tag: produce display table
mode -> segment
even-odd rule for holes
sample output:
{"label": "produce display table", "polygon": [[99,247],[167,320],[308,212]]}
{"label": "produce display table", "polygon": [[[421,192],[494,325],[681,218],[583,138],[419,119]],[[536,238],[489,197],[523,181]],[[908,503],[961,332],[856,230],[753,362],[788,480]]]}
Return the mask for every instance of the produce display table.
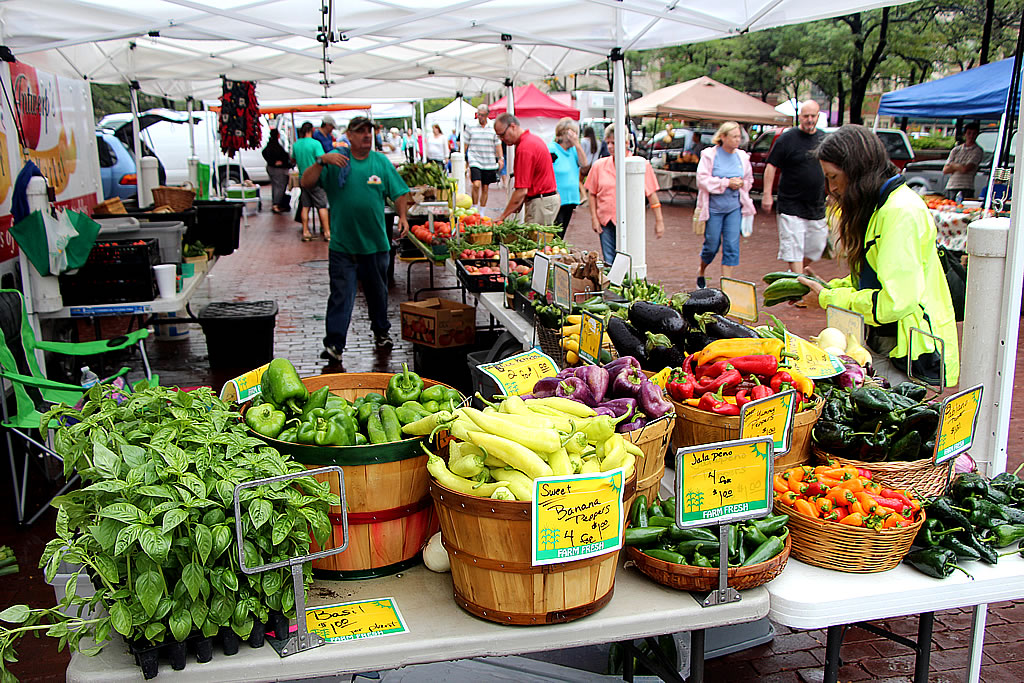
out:
{"label": "produce display table", "polygon": [[55,311],[37,313],[41,319],[55,319],[131,315],[150,315],[164,313],[174,313],[183,310],[197,291],[200,284],[204,282],[208,273],[213,267],[216,261],[215,257],[209,261],[206,269],[201,272],[197,270],[194,275],[183,280],[182,290],[170,298],[157,298],[150,301],[87,305],[66,306]]}
{"label": "produce display table", "polygon": [[[475,618],[454,604],[451,575],[433,573],[421,565],[396,576],[353,582],[318,581],[308,593],[311,606],[393,596],[409,628],[408,633],[327,645],[283,659],[268,645],[254,651],[243,644],[237,655],[226,657],[217,649],[211,662],[198,665],[191,656],[185,669],[177,673],[163,663],[158,677],[162,681],[277,681],[396,668],[407,665],[492,655],[510,655],[627,640],[686,630],[696,631],[692,651],[694,675],[702,671],[703,655],[702,639],[703,629],[758,620],[768,614],[768,592],[762,587],[743,592],[741,602],[703,609],[690,594],[662,587],[632,569],[619,566],[613,598],[601,611],[572,622],[547,626],[504,626]],[[69,683],[117,683],[142,680],[141,673],[123,643],[113,642],[94,658],[75,654],[66,672]]]}
{"label": "produce display table", "polygon": [[[933,611],[1024,598],[1024,560],[1017,557],[1002,557],[997,565],[988,565],[978,562],[967,562],[965,567],[974,577],[973,581],[959,571],[942,580],[927,576],[904,564],[880,574],[853,574],[817,568],[791,558],[782,574],[766,585],[771,605],[769,616],[773,621],[793,628],[812,629],[828,627],[824,679],[826,683],[837,681],[839,654],[845,627],[858,622],[910,615],[920,615],[918,641],[926,644],[918,650],[915,680],[920,682],[928,680]],[[972,641],[972,658],[981,656],[982,636]]]}
{"label": "produce display table", "polygon": [[654,169],[655,176],[658,183],[658,189],[669,193],[673,201],[677,195],[685,193],[695,197],[698,190],[695,171],[674,171],[663,169]]}
{"label": "produce display table", "polygon": [[[406,238],[423,254],[429,269],[429,286],[418,290],[412,294],[412,300],[416,301],[421,293],[427,291],[445,291],[461,289],[461,286],[438,286],[435,284],[434,271],[435,266],[444,267],[448,267],[450,260],[446,251],[442,256],[434,253],[430,245],[427,245],[410,232]],[[454,266],[451,266],[452,271],[454,274]],[[412,263],[410,263],[410,272]]]}
{"label": "produce display table", "polygon": [[493,319],[501,324],[511,334],[522,343],[524,350],[532,348],[535,340],[534,324],[526,319],[517,311],[505,307],[505,292],[488,292],[474,295],[482,307],[486,309]]}

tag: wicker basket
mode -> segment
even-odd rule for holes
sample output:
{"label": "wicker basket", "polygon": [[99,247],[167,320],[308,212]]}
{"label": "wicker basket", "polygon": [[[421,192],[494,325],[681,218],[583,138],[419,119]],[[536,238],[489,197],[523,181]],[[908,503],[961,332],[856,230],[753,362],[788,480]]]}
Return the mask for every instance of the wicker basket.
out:
{"label": "wicker basket", "polygon": [[126,209],[120,197],[114,197],[105,200],[92,208],[92,215],[122,215],[127,213]]}
{"label": "wicker basket", "polygon": [[194,188],[188,187],[161,186],[152,189],[154,204],[158,206],[165,205],[170,206],[174,212],[182,212],[192,207],[194,202],[196,192]]}
{"label": "wicker basket", "polygon": [[952,463],[935,465],[930,458],[912,461],[884,462],[870,462],[855,460],[833,455],[815,446],[813,451],[816,458],[823,464],[833,460],[841,465],[849,465],[870,470],[874,479],[890,488],[911,490],[918,495],[941,495],[945,492],[949,469]]}
{"label": "wicker basket", "polygon": [[[676,589],[701,592],[718,590],[719,570],[715,568],[706,568],[683,565],[662,561],[644,554],[639,548],[626,547],[627,556],[641,572],[658,583]],[[791,551],[791,533],[786,539],[783,551],[765,562],[747,567],[736,567],[727,569],[728,585],[738,590],[744,590],[760,586],[774,579],[783,571]]]}
{"label": "wicker basket", "polygon": [[[665,455],[668,450],[676,416],[670,414],[652,421],[640,429],[622,433],[623,435],[643,452],[643,457],[638,458],[635,466],[637,471],[637,480],[636,495],[644,494],[648,500],[653,500],[660,490],[665,468]],[[631,507],[633,501],[629,499],[627,507]]]}
{"label": "wicker basket", "polygon": [[493,239],[493,233],[489,231],[490,232],[478,233],[467,233],[465,236],[466,241],[471,244],[478,245],[490,245]]}
{"label": "wicker basket", "polygon": [[793,556],[806,563],[823,568],[852,573],[870,573],[886,571],[897,566],[910,548],[917,533],[924,521],[924,513],[913,525],[882,530],[850,526],[809,517],[798,513],[792,508],[776,502],[774,508],[776,514],[788,514]]}

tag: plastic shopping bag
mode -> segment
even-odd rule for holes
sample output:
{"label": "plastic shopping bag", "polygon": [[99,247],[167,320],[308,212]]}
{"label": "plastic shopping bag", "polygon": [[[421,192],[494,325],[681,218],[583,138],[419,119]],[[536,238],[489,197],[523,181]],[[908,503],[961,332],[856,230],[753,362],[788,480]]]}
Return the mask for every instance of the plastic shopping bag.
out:
{"label": "plastic shopping bag", "polygon": [[753,214],[748,216],[742,216],[741,225],[741,235],[744,237],[748,237],[752,235],[753,231]]}

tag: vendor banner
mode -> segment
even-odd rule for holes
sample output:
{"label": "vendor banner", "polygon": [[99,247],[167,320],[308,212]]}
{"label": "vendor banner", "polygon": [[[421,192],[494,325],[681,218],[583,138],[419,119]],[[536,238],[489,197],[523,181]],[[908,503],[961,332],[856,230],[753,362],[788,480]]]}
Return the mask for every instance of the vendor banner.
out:
{"label": "vendor banner", "polygon": [[0,63],[0,82],[9,96],[0,101],[0,262],[16,257],[19,251],[10,231],[12,224],[12,203],[17,177],[27,159],[36,164],[55,192],[56,206],[89,213],[92,207],[102,199],[102,190],[90,90],[87,82],[46,73],[21,62]]}

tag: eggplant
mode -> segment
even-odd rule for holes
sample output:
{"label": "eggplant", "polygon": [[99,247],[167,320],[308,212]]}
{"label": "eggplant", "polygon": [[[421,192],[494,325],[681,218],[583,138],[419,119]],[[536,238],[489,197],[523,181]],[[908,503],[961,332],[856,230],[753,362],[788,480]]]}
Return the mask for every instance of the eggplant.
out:
{"label": "eggplant", "polygon": [[858,362],[851,357],[846,355],[841,355],[837,357],[843,362],[845,369],[842,373],[833,380],[842,388],[856,388],[863,385],[866,377],[863,369]]}
{"label": "eggplant", "polygon": [[700,351],[706,346],[716,340],[698,327],[696,327],[687,334],[684,346],[685,351],[692,354]]}
{"label": "eggplant", "polygon": [[706,313],[716,313],[722,315],[728,314],[730,307],[730,301],[727,295],[719,289],[713,288],[701,288],[688,293],[678,293],[673,296],[671,302],[672,307],[681,313],[683,318],[691,327],[695,324],[696,316]]}
{"label": "eggplant", "polygon": [[675,310],[669,306],[656,304],[646,301],[639,300],[632,303],[629,310],[628,318],[630,323],[641,333],[648,332],[665,335],[674,341],[685,333],[687,326],[681,315]]}
{"label": "eggplant", "polygon": [[642,363],[646,358],[645,341],[635,328],[627,322],[612,315],[608,320],[607,332],[619,356],[632,356]]}
{"label": "eggplant", "polygon": [[642,367],[653,372],[659,371],[666,367],[678,367],[682,365],[685,359],[685,354],[678,349],[665,335],[657,335],[647,331],[647,340],[645,347],[648,353],[648,360]]}
{"label": "eggplant", "polygon": [[717,313],[709,313],[698,316],[696,320],[698,327],[714,340],[720,339],[743,338],[759,338],[757,332],[747,326],[729,319]]}

